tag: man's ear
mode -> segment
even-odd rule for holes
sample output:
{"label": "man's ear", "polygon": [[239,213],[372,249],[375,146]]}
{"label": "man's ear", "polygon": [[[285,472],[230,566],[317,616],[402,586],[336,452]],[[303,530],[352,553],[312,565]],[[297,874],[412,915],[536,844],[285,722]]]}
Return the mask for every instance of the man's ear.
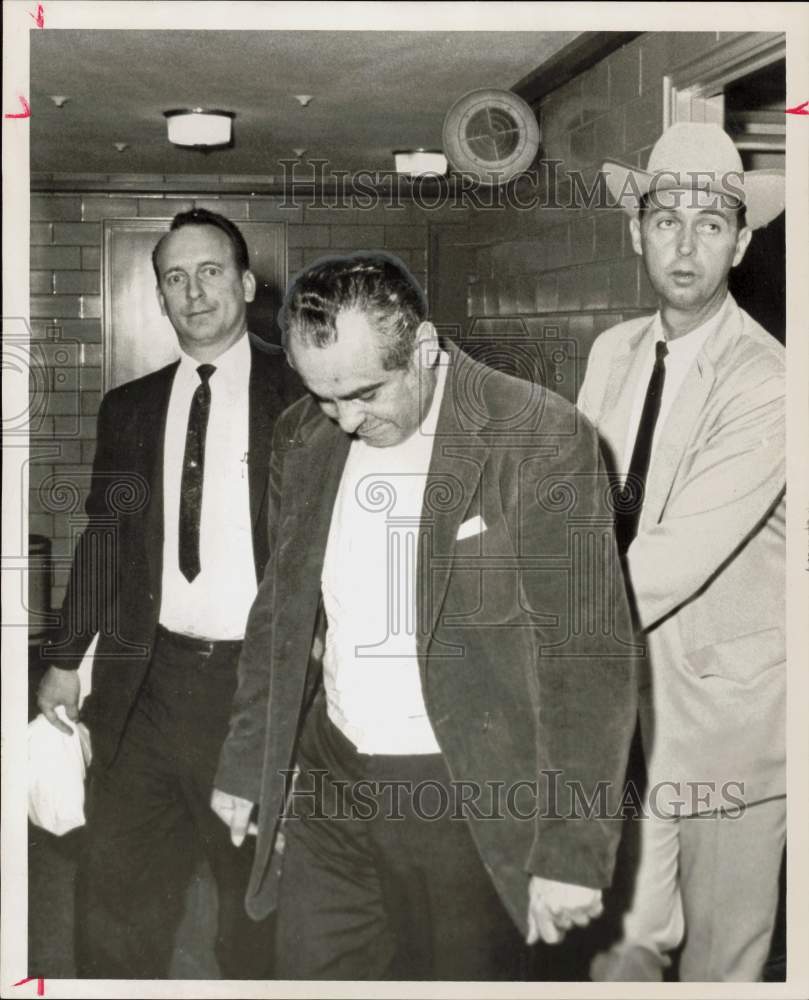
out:
{"label": "man's ear", "polygon": [[167,315],[164,296],[160,288],[159,283],[156,286],[156,293],[159,306],[162,315],[165,316]]}
{"label": "man's ear", "polygon": [[428,368],[433,366],[440,350],[438,334],[434,324],[424,320],[419,326],[416,333],[413,363],[417,366]]}
{"label": "man's ear", "polygon": [[254,274],[249,270],[245,270],[242,275],[242,284],[244,292],[245,301],[249,303],[254,301],[256,290],[256,280]]}
{"label": "man's ear", "polygon": [[643,253],[641,235],[641,226],[640,219],[637,215],[631,218],[629,223],[631,239],[634,252],[642,257]]}
{"label": "man's ear", "polygon": [[731,267],[737,266],[742,260],[746,252],[752,238],[752,230],[746,226],[739,231],[736,240],[736,247]]}

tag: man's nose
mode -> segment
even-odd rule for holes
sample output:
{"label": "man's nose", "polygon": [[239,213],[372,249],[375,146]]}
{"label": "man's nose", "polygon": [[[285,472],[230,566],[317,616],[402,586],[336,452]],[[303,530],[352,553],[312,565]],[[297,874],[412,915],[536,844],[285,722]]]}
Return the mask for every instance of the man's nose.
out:
{"label": "man's nose", "polygon": [[360,403],[354,400],[345,400],[336,402],[337,414],[337,420],[342,430],[347,434],[353,434],[361,424],[364,418],[364,414]]}
{"label": "man's nose", "polygon": [[690,226],[685,225],[679,235],[678,244],[678,253],[683,256],[689,256],[693,252],[694,246],[694,233]]}
{"label": "man's nose", "polygon": [[186,285],[186,294],[189,299],[197,299],[203,295],[203,290],[202,285],[198,278],[194,275],[190,275]]}

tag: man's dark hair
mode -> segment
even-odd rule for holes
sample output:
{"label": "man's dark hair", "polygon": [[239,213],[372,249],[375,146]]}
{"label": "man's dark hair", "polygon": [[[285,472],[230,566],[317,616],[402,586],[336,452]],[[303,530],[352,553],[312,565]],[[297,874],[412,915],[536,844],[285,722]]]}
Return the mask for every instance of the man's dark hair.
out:
{"label": "man's dark hair", "polygon": [[402,369],[409,365],[414,348],[417,329],[427,316],[427,303],[422,289],[402,261],[392,255],[378,251],[322,258],[297,275],[289,285],[279,317],[285,348],[292,330],[305,343],[323,347],[337,340],[336,319],[345,310],[356,310],[364,314],[372,326],[386,341],[382,362],[386,370]]}
{"label": "man's dark hair", "polygon": [[228,219],[221,215],[203,208],[196,208],[189,211],[178,213],[173,219],[168,233],[164,234],[156,245],[152,253],[153,268],[159,285],[160,275],[158,267],[158,257],[161,246],[170,233],[188,226],[210,226],[218,229],[224,233],[228,238],[232,248],[235,262],[240,274],[242,274],[249,269],[249,255],[246,243],[242,234],[236,225]]}
{"label": "man's dark hair", "polygon": [[[737,228],[737,232],[741,231],[746,225],[746,206],[743,202],[731,195],[718,193],[722,206],[733,213],[736,221]],[[649,208],[652,197],[652,193],[648,192],[640,196],[638,214],[639,221],[641,221]],[[653,207],[660,207],[656,205]]]}

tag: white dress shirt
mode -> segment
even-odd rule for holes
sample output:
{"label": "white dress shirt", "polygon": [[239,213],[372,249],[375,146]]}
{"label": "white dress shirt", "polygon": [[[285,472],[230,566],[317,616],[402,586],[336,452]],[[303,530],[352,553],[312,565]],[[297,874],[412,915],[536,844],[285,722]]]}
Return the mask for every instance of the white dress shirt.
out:
{"label": "white dress shirt", "polygon": [[703,324],[681,337],[667,340],[663,331],[661,316],[658,311],[653,320],[653,337],[647,341],[647,359],[641,369],[642,373],[636,386],[634,399],[626,437],[621,473],[624,477],[628,472],[649,382],[655,362],[655,343],[665,339],[668,350],[665,360],[665,376],[660,408],[653,437],[650,462],[651,469],[656,447],[666,420],[687,374],[704,344],[721,323],[728,304],[727,297],[719,310]]}
{"label": "white dress shirt", "polygon": [[329,718],[362,754],[424,754],[441,752],[427,715],[421,688],[416,639],[418,541],[424,495],[438,416],[445,385],[448,356],[443,352],[439,355],[437,382],[431,406],[418,431],[397,446],[372,448],[359,439],[352,442],[334,506],[321,581],[328,626],[323,666]]}
{"label": "white dress shirt", "polygon": [[201,380],[197,371],[200,363],[183,352],[173,381],[167,415],[164,448],[164,531],[161,624],[171,631],[213,640],[240,639],[244,637],[247,616],[257,591],[251,524],[247,458],[249,434],[249,383],[251,356],[248,335],[243,336],[214,362],[215,370],[210,379],[211,402],[206,433],[200,530],[200,573],[190,583],[179,569],[179,520],[182,470],[190,405]]}

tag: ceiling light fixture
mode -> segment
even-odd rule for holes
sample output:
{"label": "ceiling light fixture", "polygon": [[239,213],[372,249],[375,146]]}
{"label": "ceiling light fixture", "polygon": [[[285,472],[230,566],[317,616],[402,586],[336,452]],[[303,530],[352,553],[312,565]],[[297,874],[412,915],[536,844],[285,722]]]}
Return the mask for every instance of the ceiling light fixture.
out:
{"label": "ceiling light fixture", "polygon": [[397,173],[413,176],[420,176],[429,174],[442,176],[447,173],[448,163],[446,156],[438,150],[427,150],[420,148],[419,149],[403,150],[394,151],[395,169]]}
{"label": "ceiling light fixture", "polygon": [[198,108],[191,109],[176,109],[162,112],[167,119],[169,141],[175,145],[203,149],[228,145],[232,137],[232,120],[235,116],[235,112]]}
{"label": "ceiling light fixture", "polygon": [[50,99],[52,100],[56,107],[61,109],[64,105],[69,99],[69,97],[62,95],[51,95]]}

